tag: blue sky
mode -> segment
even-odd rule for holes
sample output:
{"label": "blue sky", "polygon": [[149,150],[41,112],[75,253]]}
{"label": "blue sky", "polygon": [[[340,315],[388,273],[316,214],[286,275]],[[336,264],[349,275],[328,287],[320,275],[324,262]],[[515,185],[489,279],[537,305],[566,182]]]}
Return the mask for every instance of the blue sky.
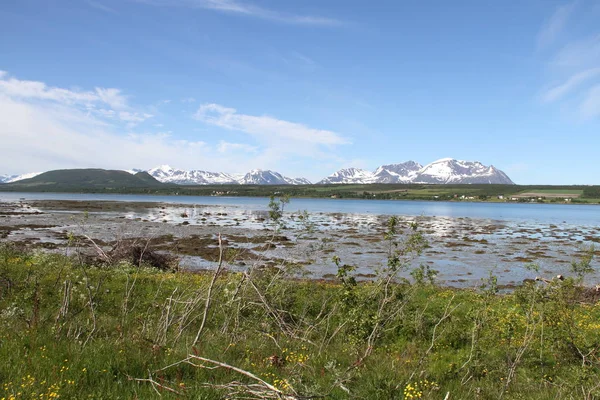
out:
{"label": "blue sky", "polygon": [[372,170],[382,164],[414,160],[424,164],[446,157],[479,161],[501,168],[518,184],[600,184],[600,0],[557,1],[545,0],[497,1],[405,1],[311,0],[293,1],[237,0],[5,0],[0,3],[0,175],[62,168],[95,167],[129,169],[169,164],[173,167],[237,173],[256,168],[277,170],[287,176],[302,176],[316,181],[341,168],[352,166]]}

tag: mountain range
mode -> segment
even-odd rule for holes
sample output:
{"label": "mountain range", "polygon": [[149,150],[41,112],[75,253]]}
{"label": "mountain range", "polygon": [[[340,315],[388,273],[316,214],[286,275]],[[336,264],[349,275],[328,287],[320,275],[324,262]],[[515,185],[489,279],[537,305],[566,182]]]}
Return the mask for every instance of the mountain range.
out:
{"label": "mountain range", "polygon": [[[477,161],[464,161],[448,158],[444,158],[424,166],[414,161],[408,161],[403,163],[382,165],[373,172],[356,168],[350,168],[342,169],[316,183],[318,184],[419,183],[442,184],[514,184],[506,174],[493,166],[487,166]],[[286,177],[275,171],[255,169],[245,174],[233,174],[195,170],[190,171],[173,168],[167,165],[163,165],[146,171],[137,169],[127,170],[131,174],[146,172],[159,182],[183,185],[213,185],[217,184],[266,185],[307,185],[312,183],[304,178],[292,178]],[[33,173],[17,176],[0,176],[0,183],[9,183],[34,177],[40,174]]]}
{"label": "mountain range", "polygon": [[[179,169],[175,169],[167,165],[163,165],[146,171],[160,182],[187,185],[229,184],[241,184],[245,185],[249,184],[264,185],[294,185],[311,184],[311,182],[303,178],[288,178],[275,171],[255,169],[245,174],[231,174],[219,172],[211,172],[199,170],[194,170],[188,171]],[[135,170],[127,171],[134,173],[141,170]]]}
{"label": "mountain range", "polygon": [[373,172],[355,168],[343,169],[316,183],[320,184],[338,184],[342,183],[351,184],[384,183],[414,183],[437,184],[515,184],[506,174],[493,166],[486,166],[477,161],[462,161],[449,158],[445,158],[433,162],[425,166],[413,161],[396,164],[382,165]]}

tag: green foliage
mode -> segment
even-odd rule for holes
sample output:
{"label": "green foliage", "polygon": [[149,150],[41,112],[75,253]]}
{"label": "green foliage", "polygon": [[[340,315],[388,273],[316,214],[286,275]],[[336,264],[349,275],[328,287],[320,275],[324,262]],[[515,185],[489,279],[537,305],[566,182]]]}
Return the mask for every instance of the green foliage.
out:
{"label": "green foliage", "polygon": [[436,277],[439,271],[431,268],[427,265],[420,264],[420,266],[412,270],[410,274],[413,278],[416,285],[421,285],[428,284],[433,285]]}
{"label": "green foliage", "polygon": [[[0,249],[0,398],[159,398],[196,398],[257,398],[238,385],[239,396],[224,388],[232,382],[257,385],[256,381],[229,368],[217,368],[203,361],[181,362],[191,356],[215,360],[256,375],[288,395],[336,399],[359,398],[445,398],[497,398],[551,399],[560,398],[598,398],[597,376],[600,370],[600,304],[586,301],[587,292],[571,280],[526,284],[509,294],[499,294],[495,276],[490,275],[479,291],[444,288],[431,284],[434,272],[423,266],[412,271],[413,284],[401,278],[424,245],[417,225],[394,219],[389,221],[383,238],[390,246],[388,263],[374,281],[357,281],[354,267],[333,258],[338,269],[337,282],[298,280],[284,265],[250,269],[245,273],[224,273],[216,277],[212,293],[214,303],[197,346],[192,347],[202,316],[212,274],[168,273],[125,263],[98,268],[61,255],[29,253],[4,244]],[[581,260],[580,271],[588,270],[587,260]]]}
{"label": "green foliage", "polygon": [[583,192],[582,197],[587,198],[592,198],[596,199],[600,198],[600,186],[587,186],[583,188]]}
{"label": "green foliage", "polygon": [[268,205],[269,211],[269,217],[275,224],[279,224],[283,216],[284,210],[285,205],[290,202],[290,196],[286,194],[278,197],[274,195],[270,195],[270,200]]}
{"label": "green foliage", "polygon": [[584,276],[595,271],[591,264],[595,253],[595,246],[591,244],[588,248],[582,249],[583,253],[578,260],[573,260],[571,263],[571,271],[575,273],[582,282]]}

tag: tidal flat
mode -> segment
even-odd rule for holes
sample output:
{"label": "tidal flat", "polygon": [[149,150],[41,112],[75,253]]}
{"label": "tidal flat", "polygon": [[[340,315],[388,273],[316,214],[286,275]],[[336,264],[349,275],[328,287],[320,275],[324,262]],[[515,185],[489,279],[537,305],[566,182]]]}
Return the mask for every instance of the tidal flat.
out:
{"label": "tidal flat", "polygon": [[[73,247],[73,238],[86,238],[78,242],[84,251],[93,252],[93,243],[106,250],[123,241],[138,241],[153,250],[178,256],[180,269],[195,271],[215,268],[219,253],[217,235],[222,234],[227,268],[233,271],[243,270],[253,265],[295,265],[299,276],[314,279],[332,279],[338,271],[332,257],[338,256],[343,263],[356,266],[355,275],[360,279],[370,279],[376,276],[378,270],[386,265],[390,243],[383,238],[390,215],[321,212],[304,215],[297,212],[284,212],[280,227],[276,229],[267,212],[238,206],[200,205],[140,202],[49,200],[25,200],[0,203],[0,240],[35,249],[71,254],[82,249]],[[422,254],[411,261],[403,276],[409,277],[409,270],[422,264],[438,271],[437,283],[453,287],[475,287],[491,273],[497,276],[500,287],[511,288],[538,275],[549,278],[561,274],[569,277],[571,261],[578,259],[588,247],[600,241],[600,226],[453,217],[398,215],[405,230],[415,221],[429,243]],[[593,285],[600,281],[600,274],[596,272],[587,276],[584,284]],[[540,269],[536,272],[527,267],[535,263]],[[396,240],[402,242],[402,233]]]}

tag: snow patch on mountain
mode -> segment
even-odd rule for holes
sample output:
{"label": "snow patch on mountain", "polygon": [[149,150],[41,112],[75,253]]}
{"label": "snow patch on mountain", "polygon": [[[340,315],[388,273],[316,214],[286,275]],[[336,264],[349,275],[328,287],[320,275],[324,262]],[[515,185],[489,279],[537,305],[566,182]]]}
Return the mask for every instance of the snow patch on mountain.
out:
{"label": "snow patch on mountain", "polygon": [[486,166],[477,161],[467,161],[445,158],[433,162],[422,168],[418,173],[413,180],[414,183],[469,184],[514,184],[510,178],[503,172],[492,166]]}
{"label": "snow patch on mountain", "polygon": [[41,174],[43,172],[36,172],[32,173],[28,173],[19,175],[0,175],[0,183],[11,183],[25,179],[29,179]]}
{"label": "snow patch on mountain", "polygon": [[242,184],[271,185],[283,185],[288,184],[282,175],[276,172],[268,170],[264,171],[259,169],[249,171],[240,182]]}
{"label": "snow patch on mountain", "polygon": [[318,182],[317,184],[339,184],[362,183],[374,183],[375,177],[372,172],[357,168],[346,168],[338,171]]}
{"label": "snow patch on mountain", "polygon": [[288,184],[293,185],[310,185],[312,184],[308,179],[304,178],[294,178],[284,177],[284,178]]}
{"label": "snow patch on mountain", "polygon": [[239,181],[240,184],[274,185],[299,185],[310,184],[310,181],[304,178],[289,178],[284,176],[277,172],[269,170],[264,170],[256,169],[249,172],[241,179]]}
{"label": "snow patch on mountain", "polygon": [[419,171],[423,168],[422,165],[414,161],[408,161],[403,163],[385,165],[378,167],[374,173],[376,183],[410,183],[417,175]]}

